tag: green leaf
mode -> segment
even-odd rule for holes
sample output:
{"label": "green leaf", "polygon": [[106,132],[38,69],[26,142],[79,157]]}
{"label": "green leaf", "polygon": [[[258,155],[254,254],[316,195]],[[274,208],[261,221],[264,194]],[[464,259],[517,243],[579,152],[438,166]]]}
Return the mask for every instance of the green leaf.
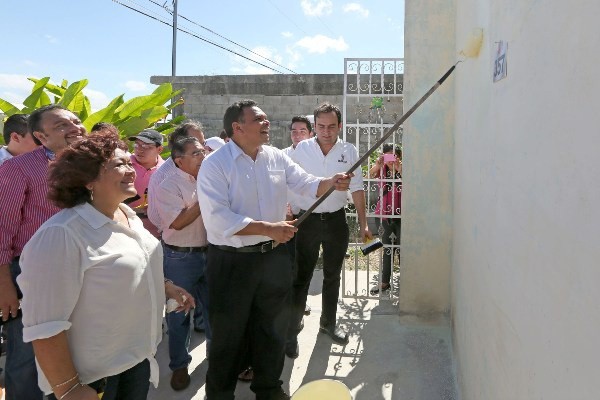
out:
{"label": "green leaf", "polygon": [[180,115],[161,125],[155,128],[158,131],[166,135],[170,134],[175,128],[179,124],[186,119],[186,115]]}
{"label": "green leaf", "polygon": [[59,103],[65,107],[71,109],[71,104],[75,99],[78,93],[82,91],[84,87],[88,84],[88,79],[84,79],[73,83],[68,87]]}
{"label": "green leaf", "polygon": [[[60,98],[64,95],[65,89],[48,82],[45,86],[46,90],[53,94],[54,94]],[[38,79],[29,77],[28,80],[32,81],[32,82],[36,83],[40,80]],[[55,96],[55,102],[59,101]]]}
{"label": "green leaf", "polygon": [[0,110],[8,117],[12,115],[20,113],[19,109],[9,102],[0,98]]}
{"label": "green leaf", "polygon": [[152,103],[153,95],[146,95],[144,96],[138,96],[131,99],[122,104],[115,112],[122,119],[129,117],[139,116],[141,112],[148,107],[152,107]]}
{"label": "green leaf", "polygon": [[113,99],[105,108],[104,108],[90,115],[86,119],[82,119],[83,124],[89,132],[95,124],[99,122],[107,122],[112,123],[116,125],[116,121],[114,121],[114,114],[116,109],[124,102],[123,98],[123,94]]}
{"label": "green leaf", "polygon": [[45,86],[48,82],[50,78],[48,76],[37,81],[34,86],[31,93],[23,102],[23,104],[26,108],[28,113],[40,107],[41,103],[40,99],[44,91]]}
{"label": "green leaf", "polygon": [[92,112],[91,105],[89,100],[87,96],[83,96],[83,106],[81,111],[79,114],[80,119],[83,121],[87,119],[88,117]]}
{"label": "green leaf", "polygon": [[141,117],[131,117],[122,123],[118,126],[123,138],[127,138],[131,136],[135,135],[144,129],[148,128],[151,124],[149,121]]}
{"label": "green leaf", "polygon": [[169,114],[169,110],[163,106],[156,106],[142,111],[140,117],[141,117],[147,120],[152,124],[164,118]]}

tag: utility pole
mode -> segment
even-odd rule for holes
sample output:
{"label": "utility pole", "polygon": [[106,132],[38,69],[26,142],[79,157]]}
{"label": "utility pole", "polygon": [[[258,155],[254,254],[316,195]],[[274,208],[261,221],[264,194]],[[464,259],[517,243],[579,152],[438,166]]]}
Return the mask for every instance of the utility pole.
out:
{"label": "utility pole", "polygon": [[173,0],[173,32],[172,55],[172,77],[174,78],[176,75],[176,47],[177,27],[177,18],[178,14],[177,9],[177,0]]}

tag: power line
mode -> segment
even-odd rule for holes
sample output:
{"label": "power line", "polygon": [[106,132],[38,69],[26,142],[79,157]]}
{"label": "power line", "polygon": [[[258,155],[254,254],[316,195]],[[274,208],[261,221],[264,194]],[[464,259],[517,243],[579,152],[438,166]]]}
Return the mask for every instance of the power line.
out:
{"label": "power line", "polygon": [[[236,52],[202,37],[198,34],[178,27],[178,30],[191,36],[236,55],[245,59],[252,62],[267,68],[278,73],[283,74],[284,73],[274,68],[259,62]],[[113,2],[118,4],[138,13],[155,20],[170,27],[174,26],[170,23],[165,21],[151,15],[128,5],[123,3],[118,0],[112,0]]]}
{"label": "power line", "polygon": [[[198,26],[203,29],[231,43],[240,47],[249,52],[270,62],[294,74],[298,74],[296,72],[258,53],[257,53],[250,49],[234,41],[229,39],[218,33],[178,13],[178,17],[180,17],[193,24]],[[157,2],[153,0],[147,0],[150,2],[164,9],[172,15],[173,11],[167,8],[165,4],[161,5]]]}
{"label": "power line", "polygon": [[267,0],[276,10],[291,22],[302,32],[306,35],[308,36],[308,33],[303,30],[297,23],[286,14],[275,4],[270,0]]}

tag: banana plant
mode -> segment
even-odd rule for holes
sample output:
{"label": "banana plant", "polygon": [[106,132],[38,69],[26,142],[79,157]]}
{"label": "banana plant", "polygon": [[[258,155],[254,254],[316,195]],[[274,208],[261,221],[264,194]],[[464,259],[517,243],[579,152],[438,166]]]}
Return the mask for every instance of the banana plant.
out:
{"label": "banana plant", "polygon": [[180,96],[183,90],[174,91],[170,83],[161,84],[149,95],[138,96],[125,101],[124,95],[117,96],[103,109],[93,112],[89,99],[84,93],[84,89],[88,84],[88,79],[83,79],[70,84],[64,79],[60,85],[52,84],[48,76],[40,79],[28,78],[34,85],[31,93],[23,102],[24,107],[20,109],[6,100],[0,98],[0,110],[8,117],[14,114],[28,114],[40,107],[51,104],[59,104],[77,114],[88,131],[98,122],[108,122],[116,126],[122,138],[132,136],[147,128],[153,127],[166,135],[174,130],[175,126],[186,118],[182,115],[177,117],[156,127],[157,123],[171,114],[174,107],[183,104],[183,100]]}

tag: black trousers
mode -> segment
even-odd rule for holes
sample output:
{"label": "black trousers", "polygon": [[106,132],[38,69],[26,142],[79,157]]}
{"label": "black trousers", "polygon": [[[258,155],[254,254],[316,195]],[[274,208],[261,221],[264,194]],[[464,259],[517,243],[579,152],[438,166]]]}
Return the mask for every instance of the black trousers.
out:
{"label": "black trousers", "polygon": [[284,353],[285,339],[289,318],[292,277],[292,267],[286,246],[281,245],[266,253],[237,253],[225,251],[210,245],[207,260],[207,273],[209,296],[209,318],[213,336],[209,356],[209,364],[206,381],[206,393],[209,400],[233,399],[238,375],[241,370],[248,366],[244,356],[246,351],[250,352],[251,364],[254,370],[254,379],[250,387],[256,394],[258,399],[269,399],[272,394],[279,392],[282,382],[280,378],[284,363]]}
{"label": "black trousers", "polygon": [[323,268],[322,313],[320,319],[321,326],[335,326],[341,274],[344,258],[348,247],[349,235],[349,229],[346,221],[345,212],[343,208],[336,212],[328,214],[311,214],[299,227],[296,237],[296,254],[295,275],[293,287],[292,312],[288,334],[288,341],[296,341],[297,328],[302,318],[306,303],[308,291],[319,254],[319,247],[323,245]]}

